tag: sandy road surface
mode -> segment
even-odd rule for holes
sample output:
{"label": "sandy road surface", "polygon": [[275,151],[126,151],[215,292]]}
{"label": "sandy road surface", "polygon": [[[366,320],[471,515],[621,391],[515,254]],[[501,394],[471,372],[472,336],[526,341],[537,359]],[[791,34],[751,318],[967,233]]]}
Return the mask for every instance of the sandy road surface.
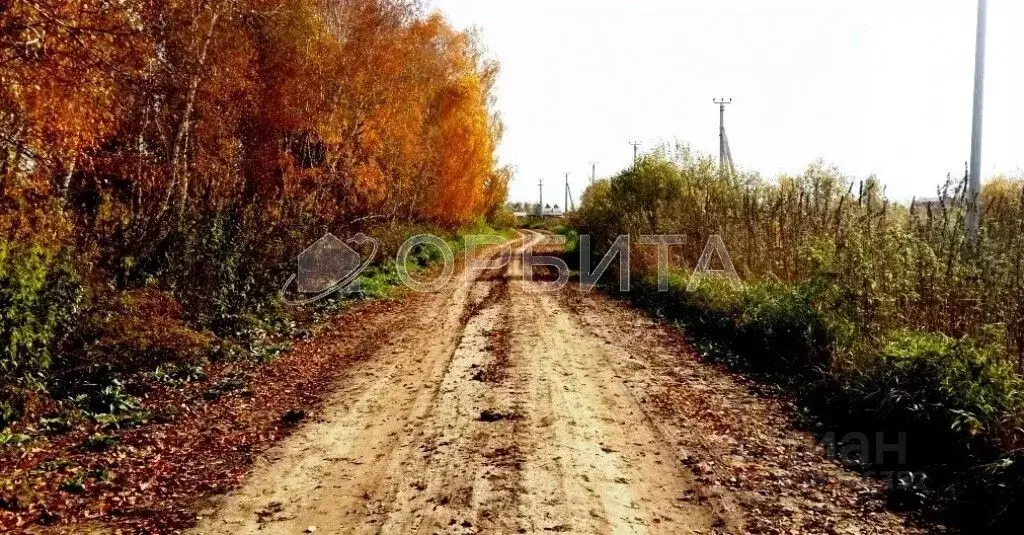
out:
{"label": "sandy road surface", "polygon": [[[731,378],[694,360],[680,340],[666,329],[604,297],[571,291],[543,292],[545,282],[523,282],[518,253],[503,269],[461,274],[443,290],[417,303],[388,345],[354,366],[327,403],[321,419],[307,424],[264,457],[241,489],[207,506],[194,534],[300,533],[315,525],[317,534],[554,533],[877,533],[912,532],[897,517],[880,509],[877,486],[845,473],[823,459],[807,438],[789,428],[772,403],[759,400]],[[544,237],[531,231],[516,247],[537,245]],[[722,410],[730,423],[718,422]]]}

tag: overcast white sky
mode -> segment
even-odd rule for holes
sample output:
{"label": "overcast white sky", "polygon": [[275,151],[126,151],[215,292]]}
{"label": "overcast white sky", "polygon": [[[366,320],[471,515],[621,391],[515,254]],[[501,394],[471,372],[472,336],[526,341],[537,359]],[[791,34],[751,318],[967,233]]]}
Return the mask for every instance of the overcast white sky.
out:
{"label": "overcast white sky", "polygon": [[[633,149],[626,143],[636,138],[647,146],[679,138],[701,152],[718,155],[718,110],[711,100],[718,96],[734,97],[725,120],[736,165],[769,176],[800,171],[819,157],[859,179],[875,172],[895,197],[930,196],[949,171],[959,176],[969,153],[976,4],[974,0],[869,0],[847,1],[799,0],[427,0],[459,28],[477,27],[490,55],[503,64],[496,95],[507,130],[500,152],[503,161],[517,167],[511,200],[536,200],[538,178],[545,177],[547,198],[562,200],[561,182],[568,170],[576,198],[589,180],[590,161],[598,161],[598,176],[614,173],[630,163]],[[985,175],[1020,170],[1024,163],[1024,0],[989,0],[983,164]]]}

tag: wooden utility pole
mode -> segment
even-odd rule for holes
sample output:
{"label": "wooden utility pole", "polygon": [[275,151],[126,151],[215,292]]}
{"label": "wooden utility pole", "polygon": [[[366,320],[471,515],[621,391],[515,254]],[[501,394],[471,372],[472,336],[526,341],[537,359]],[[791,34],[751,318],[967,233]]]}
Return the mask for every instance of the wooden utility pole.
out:
{"label": "wooden utility pole", "polygon": [[539,181],[539,197],[538,212],[538,216],[543,216],[543,177]]}
{"label": "wooden utility pole", "polygon": [[566,213],[570,211],[575,211],[575,207],[574,200],[572,196],[569,181],[569,173],[566,173],[565,194],[565,203],[566,201],[565,211]]}

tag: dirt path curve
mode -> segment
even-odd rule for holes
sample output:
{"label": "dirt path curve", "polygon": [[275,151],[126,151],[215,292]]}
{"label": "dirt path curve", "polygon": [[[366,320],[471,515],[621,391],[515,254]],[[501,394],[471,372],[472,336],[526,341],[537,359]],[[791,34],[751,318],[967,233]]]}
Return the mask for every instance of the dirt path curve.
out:
{"label": "dirt path curve", "polygon": [[[523,282],[519,251],[538,244],[545,236],[527,231],[504,269],[459,274],[445,289],[428,297],[385,349],[355,365],[326,404],[321,421],[308,423],[261,459],[243,488],[207,506],[192,534],[296,533],[315,525],[317,534],[595,533],[599,534],[797,532],[846,533],[912,532],[897,517],[878,509],[875,488],[829,464],[812,450],[798,464],[737,454],[719,441],[722,430],[708,428],[709,415],[687,403],[727,395],[724,404],[760,419],[746,425],[761,430],[774,408],[758,400],[731,379],[692,360],[682,345],[651,323],[638,325],[634,314],[607,299],[567,291],[549,292],[545,282]],[[765,466],[765,477],[788,478],[794,492],[765,492],[721,482],[735,465],[748,461]],[[731,430],[733,441],[753,439],[803,455],[806,439],[781,423],[782,430],[751,435],[744,428]],[[831,500],[823,506],[802,497],[803,474],[856,500]],[[761,481],[754,469],[745,481]]]}

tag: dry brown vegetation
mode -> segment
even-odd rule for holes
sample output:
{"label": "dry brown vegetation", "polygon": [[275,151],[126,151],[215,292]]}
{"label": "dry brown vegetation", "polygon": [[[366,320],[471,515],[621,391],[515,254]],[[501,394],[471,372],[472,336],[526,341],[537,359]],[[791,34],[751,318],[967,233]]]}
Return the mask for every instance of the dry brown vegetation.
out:
{"label": "dry brown vegetation", "polygon": [[[822,435],[887,432],[891,442],[905,432],[909,449],[907,462],[883,467],[916,474],[894,488],[894,501],[914,503],[938,497],[974,525],[1012,525],[1024,479],[1020,454],[1024,433],[1024,181],[1002,178],[986,183],[980,199],[982,223],[980,241],[975,247],[964,238],[965,182],[947,179],[932,202],[899,203],[887,198],[877,180],[854,181],[818,163],[799,175],[768,181],[755,175],[733,176],[720,172],[710,160],[692,157],[686,148],[655,153],[609,180],[598,182],[586,192],[577,220],[581,234],[591,234],[601,252],[617,235],[683,234],[687,243],[673,247],[674,272],[668,293],[656,291],[653,247],[635,247],[634,274],[647,277],[631,295],[636,302],[680,324],[704,346],[706,356],[767,377],[790,388],[801,399]],[[711,281],[688,289],[689,272],[713,234],[721,235],[746,288]],[[873,453],[853,461],[869,468],[876,463]]]}

